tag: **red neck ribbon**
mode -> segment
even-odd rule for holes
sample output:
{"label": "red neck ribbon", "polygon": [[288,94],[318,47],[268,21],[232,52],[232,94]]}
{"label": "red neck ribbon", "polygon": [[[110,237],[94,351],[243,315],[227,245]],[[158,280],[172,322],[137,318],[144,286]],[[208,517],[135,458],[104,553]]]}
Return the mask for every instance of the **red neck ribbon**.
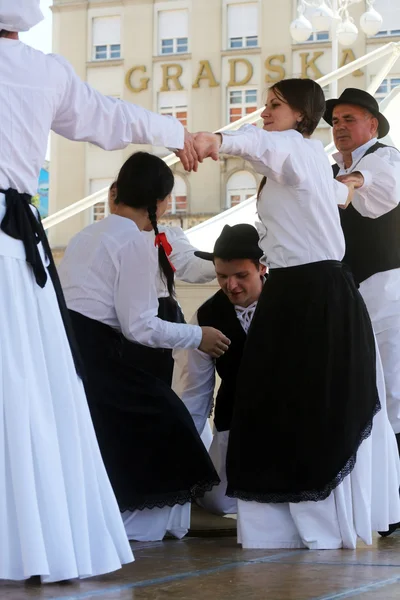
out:
{"label": "red neck ribbon", "polygon": [[172,247],[168,241],[165,233],[164,232],[162,233],[158,233],[155,237],[155,244],[156,248],[161,246],[164,250],[165,253],[174,272],[176,271],[176,269],[168,258],[172,252]]}

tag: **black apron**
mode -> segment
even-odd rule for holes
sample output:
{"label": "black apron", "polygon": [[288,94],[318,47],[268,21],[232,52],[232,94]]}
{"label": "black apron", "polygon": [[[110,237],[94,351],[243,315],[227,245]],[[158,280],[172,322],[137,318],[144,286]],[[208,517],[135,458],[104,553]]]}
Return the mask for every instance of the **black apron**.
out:
{"label": "black apron", "polygon": [[348,268],[338,261],[323,261],[293,267],[272,269],[262,291],[248,334],[237,382],[237,389],[227,455],[228,495],[244,500],[273,503],[312,501],[324,500],[354,468],[358,447],[371,433],[373,417],[380,408],[376,382],[376,365],[375,342],[369,315]]}

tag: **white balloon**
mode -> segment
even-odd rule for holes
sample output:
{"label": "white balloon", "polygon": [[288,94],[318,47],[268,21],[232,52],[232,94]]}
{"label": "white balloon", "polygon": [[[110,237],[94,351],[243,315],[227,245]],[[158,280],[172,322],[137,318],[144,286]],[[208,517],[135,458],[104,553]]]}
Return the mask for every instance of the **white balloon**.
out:
{"label": "white balloon", "polygon": [[338,41],[341,45],[346,46],[350,46],[356,41],[358,34],[358,30],[356,26],[350,19],[346,19],[346,20],[339,24],[336,31]]}
{"label": "white balloon", "polygon": [[292,37],[294,41],[299,43],[304,42],[308,40],[313,31],[312,25],[308,19],[303,15],[299,15],[290,25],[290,32]]}
{"label": "white balloon", "polygon": [[334,18],[334,14],[331,8],[323,1],[319,6],[314,9],[311,15],[311,21],[313,26],[316,31],[326,31],[330,30],[332,22]]}
{"label": "white balloon", "polygon": [[370,6],[366,12],[361,16],[360,21],[360,25],[365,34],[370,36],[374,36],[380,31],[383,20],[382,16],[371,6]]}

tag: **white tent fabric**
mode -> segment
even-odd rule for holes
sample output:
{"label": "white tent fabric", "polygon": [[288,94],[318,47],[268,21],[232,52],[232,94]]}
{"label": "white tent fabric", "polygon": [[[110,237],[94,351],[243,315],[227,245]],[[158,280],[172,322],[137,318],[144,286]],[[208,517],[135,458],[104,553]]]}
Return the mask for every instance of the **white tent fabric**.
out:
{"label": "white tent fabric", "polygon": [[[192,245],[204,251],[212,251],[217,238],[226,224],[231,225],[242,223],[254,224],[258,221],[255,197],[239,204],[189,229],[185,232]],[[380,109],[389,121],[391,126],[390,134],[381,140],[383,143],[400,148],[400,87],[397,87],[381,102]]]}

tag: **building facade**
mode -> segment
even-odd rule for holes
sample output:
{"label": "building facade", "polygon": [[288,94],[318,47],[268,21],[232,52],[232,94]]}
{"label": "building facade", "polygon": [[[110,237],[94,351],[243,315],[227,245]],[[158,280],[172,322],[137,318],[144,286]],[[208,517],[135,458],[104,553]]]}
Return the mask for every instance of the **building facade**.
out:
{"label": "building facade", "polygon": [[[67,57],[81,78],[103,93],[135,103],[157,112],[175,116],[191,131],[214,130],[255,110],[263,104],[268,86],[284,77],[297,76],[317,78],[332,71],[331,44],[328,31],[315,33],[304,43],[294,44],[288,28],[296,13],[297,0],[162,0],[53,0],[53,50]],[[244,200],[255,193],[260,179],[247,162],[237,158],[224,157],[218,162],[206,161],[196,174],[187,175],[179,164],[174,166],[175,186],[167,221],[187,228]],[[114,180],[123,161],[136,149],[133,145],[122,151],[106,152],[91,144],[74,143],[54,135],[51,142],[50,205],[51,213],[107,186]],[[381,33],[369,39],[361,32],[352,48],[339,47],[339,67],[388,42],[400,40],[400,0],[375,0],[374,7],[384,18]],[[89,223],[104,216],[108,207],[101,203],[50,230],[50,240],[54,248],[64,248],[72,235]],[[383,63],[384,58],[339,81],[339,92],[345,87],[366,88]],[[395,66],[376,94],[382,98],[394,86],[400,84],[400,65]],[[316,134],[326,145],[331,139],[330,128],[322,123]],[[349,9],[356,22],[367,7],[362,0]],[[168,154],[164,148],[147,148],[161,156]]]}

